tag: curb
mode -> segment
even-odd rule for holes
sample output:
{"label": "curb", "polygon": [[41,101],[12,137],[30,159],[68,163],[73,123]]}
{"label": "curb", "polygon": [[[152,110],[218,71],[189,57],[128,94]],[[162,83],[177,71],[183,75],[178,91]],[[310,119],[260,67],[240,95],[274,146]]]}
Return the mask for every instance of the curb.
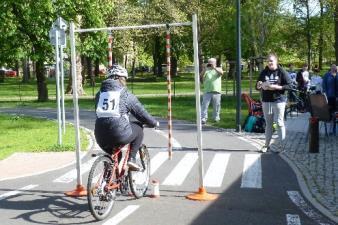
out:
{"label": "curb", "polygon": [[296,175],[299,186],[301,191],[308,201],[319,211],[333,221],[337,223],[338,223],[338,217],[335,216],[327,209],[314,198],[312,196],[303,176],[303,175],[298,168],[287,156],[282,153],[278,155],[289,165]]}

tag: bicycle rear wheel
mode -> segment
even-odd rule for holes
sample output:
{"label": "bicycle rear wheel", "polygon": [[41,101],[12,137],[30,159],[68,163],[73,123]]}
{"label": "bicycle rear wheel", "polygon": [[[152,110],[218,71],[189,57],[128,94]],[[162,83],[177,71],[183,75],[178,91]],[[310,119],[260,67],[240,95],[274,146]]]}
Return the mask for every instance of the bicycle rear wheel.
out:
{"label": "bicycle rear wheel", "polygon": [[113,170],[113,161],[109,157],[105,156],[99,156],[94,162],[88,177],[87,192],[87,196],[89,208],[92,215],[98,220],[102,220],[106,218],[110,213],[112,209],[115,202],[116,194],[116,189],[108,190],[107,186],[112,176],[113,176],[113,180],[116,176]]}
{"label": "bicycle rear wheel", "polygon": [[139,171],[133,171],[129,170],[128,175],[129,173],[129,182],[130,188],[133,194],[136,198],[140,198],[144,196],[148,188],[150,177],[150,158],[148,150],[146,146],[142,145],[139,150],[139,154],[137,154],[136,160],[139,165],[142,165],[142,169]]}

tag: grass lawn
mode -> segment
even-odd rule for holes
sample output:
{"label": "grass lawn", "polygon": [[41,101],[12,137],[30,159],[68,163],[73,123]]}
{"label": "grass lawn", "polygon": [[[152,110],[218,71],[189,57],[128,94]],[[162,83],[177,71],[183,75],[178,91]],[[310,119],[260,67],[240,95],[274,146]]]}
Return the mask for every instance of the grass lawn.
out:
{"label": "grass lawn", "polygon": [[[59,146],[57,144],[58,130],[56,121],[40,119],[25,116],[9,115],[0,113],[0,160],[5,158],[15,152],[36,152],[49,151],[53,152],[58,151],[74,151],[75,147],[75,132],[72,125],[66,125],[66,133],[63,137],[63,145]],[[85,132],[81,130],[81,149],[85,150],[89,144]]]}

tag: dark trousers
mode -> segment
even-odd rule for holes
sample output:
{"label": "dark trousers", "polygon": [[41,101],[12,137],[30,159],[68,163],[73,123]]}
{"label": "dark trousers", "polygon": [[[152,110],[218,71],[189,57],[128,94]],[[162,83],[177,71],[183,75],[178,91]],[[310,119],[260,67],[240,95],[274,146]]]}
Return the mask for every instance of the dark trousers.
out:
{"label": "dark trousers", "polygon": [[126,143],[130,143],[131,151],[130,156],[131,158],[135,158],[140,147],[142,143],[144,135],[143,130],[143,128],[141,124],[131,122],[132,134],[127,140]]}

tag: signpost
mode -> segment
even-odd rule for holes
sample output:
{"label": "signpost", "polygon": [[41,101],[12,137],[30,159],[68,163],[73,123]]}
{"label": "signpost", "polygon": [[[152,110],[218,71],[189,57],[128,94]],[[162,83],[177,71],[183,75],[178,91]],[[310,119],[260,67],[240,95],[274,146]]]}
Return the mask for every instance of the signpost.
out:
{"label": "signpost", "polygon": [[[65,134],[65,117],[64,94],[64,77],[63,54],[63,50],[66,46],[66,35],[67,25],[66,21],[59,17],[53,24],[51,29],[49,32],[50,41],[53,46],[55,46],[55,50],[56,54],[55,59],[56,63],[55,64],[56,89],[57,112],[58,124],[58,145],[62,145],[62,127]],[[61,84],[61,91],[60,88],[60,82]]]}

